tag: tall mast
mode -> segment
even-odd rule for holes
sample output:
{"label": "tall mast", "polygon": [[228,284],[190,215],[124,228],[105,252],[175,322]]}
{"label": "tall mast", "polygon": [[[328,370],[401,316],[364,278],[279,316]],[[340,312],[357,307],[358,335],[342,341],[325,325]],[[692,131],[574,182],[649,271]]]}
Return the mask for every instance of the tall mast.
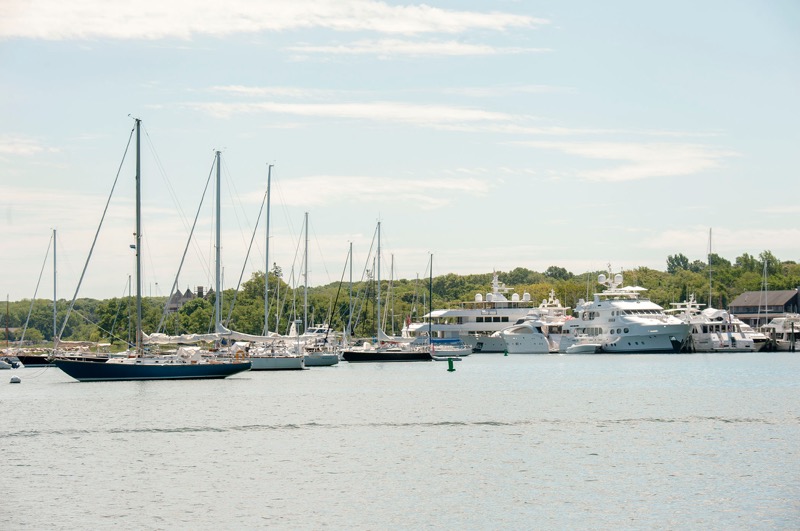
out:
{"label": "tall mast", "polygon": [[350,242],[349,247],[348,259],[349,261],[349,300],[348,304],[349,310],[348,316],[347,333],[347,337],[351,333],[352,321],[353,306],[352,297],[352,282],[353,274],[352,251],[352,242]]}
{"label": "tall mast", "polygon": [[376,336],[378,344],[380,346],[381,314],[380,296],[381,292],[380,275],[380,228],[381,222],[379,221],[377,225],[377,266],[376,264],[377,280],[377,329]]}
{"label": "tall mast", "polygon": [[136,349],[137,355],[141,352],[142,344],[142,311],[141,290],[142,286],[141,281],[141,172],[140,149],[140,119],[135,119],[136,137],[136,240],[135,244],[136,248]]}
{"label": "tall mast", "polygon": [[53,334],[54,342],[57,335],[57,295],[56,282],[57,278],[56,259],[56,229],[53,229],[53,297]]}
{"label": "tall mast", "polygon": [[[265,252],[266,256],[265,271],[265,280],[264,303],[265,307],[264,312],[264,336],[268,335],[269,331],[268,320],[268,288],[269,266],[269,245],[270,223],[270,201],[271,179],[271,169],[273,165],[269,164],[268,169],[267,196],[266,215],[266,231]],[[276,331],[277,329],[277,322],[276,324]]]}
{"label": "tall mast", "polygon": [[307,330],[308,324],[308,252],[308,212],[306,212],[304,216],[305,234],[304,268],[304,321],[303,334]]}
{"label": "tall mast", "polygon": [[709,277],[709,297],[708,308],[712,307],[712,275],[711,262],[712,228],[709,228],[708,258],[707,256],[708,263]]}
{"label": "tall mast", "polygon": [[432,328],[432,267],[433,255],[431,252],[430,261],[429,284],[429,317],[428,321],[429,327],[428,335],[431,348],[433,343]]}
{"label": "tall mast", "polygon": [[215,273],[215,332],[220,332],[221,305],[220,272],[220,259],[221,255],[220,250],[220,223],[221,201],[220,195],[221,187],[220,151],[216,151],[216,233],[216,251],[215,260],[216,264]]}

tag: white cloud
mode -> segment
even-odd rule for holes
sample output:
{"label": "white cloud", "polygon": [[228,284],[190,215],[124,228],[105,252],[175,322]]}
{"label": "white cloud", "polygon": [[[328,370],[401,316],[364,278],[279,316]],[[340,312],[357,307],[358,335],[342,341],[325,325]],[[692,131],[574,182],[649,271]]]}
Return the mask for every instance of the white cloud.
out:
{"label": "white cloud", "polygon": [[0,38],[28,38],[54,40],[107,38],[118,39],[154,39],[173,38],[188,39],[196,35],[224,36],[229,34],[319,28],[341,31],[371,31],[388,34],[446,33],[453,34],[477,30],[506,30],[510,28],[529,28],[550,23],[545,19],[509,13],[447,10],[422,4],[394,5],[372,0],[274,0],[267,2],[254,2],[247,0],[231,0],[222,4],[212,0],[178,0],[166,2],[153,0],[133,2],[90,0],[32,0],[5,5],[0,27]]}
{"label": "white cloud", "polygon": [[[723,227],[712,228],[712,252],[720,255],[732,261],[743,253],[757,254],[764,250],[772,250],[780,259],[794,259],[794,256],[787,256],[783,253],[793,254],[795,249],[791,242],[800,240],[800,228],[776,226],[768,229]],[[642,247],[662,250],[668,254],[682,253],[687,255],[690,260],[698,259],[705,260],[708,249],[708,226],[692,226],[666,229],[642,240]]]}
{"label": "white cloud", "polygon": [[625,164],[611,168],[585,171],[579,175],[589,180],[613,182],[626,181],[660,177],[688,175],[719,167],[725,158],[736,156],[736,153],[696,144],[662,143],[584,142],[561,142],[535,141],[523,143],[537,148],[555,150],[571,155],[592,159],[627,162]]}
{"label": "white cloud", "polygon": [[479,196],[487,194],[491,186],[487,180],[475,178],[454,178],[404,179],[400,181],[396,178],[380,177],[319,175],[284,181],[282,193],[278,202],[291,206],[318,206],[391,199],[392,203],[414,205],[423,210],[438,208],[451,204],[456,198],[456,194]]}
{"label": "white cloud", "polygon": [[0,136],[0,154],[8,155],[27,156],[32,156],[45,150],[37,141],[23,137],[7,136]]}
{"label": "white cloud", "polygon": [[481,44],[469,44],[456,41],[413,41],[393,39],[385,39],[381,40],[362,40],[340,45],[299,45],[286,48],[291,52],[343,55],[377,55],[382,57],[393,56],[479,56],[512,55],[550,52],[550,49],[538,48],[499,47]]}
{"label": "white cloud", "polygon": [[221,118],[227,118],[236,114],[247,114],[257,112],[263,112],[311,117],[344,118],[434,126],[444,124],[456,124],[464,122],[500,122],[515,119],[511,115],[477,109],[439,105],[422,105],[392,102],[346,103],[322,104],[305,104],[270,102],[248,103],[229,103],[214,102],[186,104],[189,107],[204,111]]}

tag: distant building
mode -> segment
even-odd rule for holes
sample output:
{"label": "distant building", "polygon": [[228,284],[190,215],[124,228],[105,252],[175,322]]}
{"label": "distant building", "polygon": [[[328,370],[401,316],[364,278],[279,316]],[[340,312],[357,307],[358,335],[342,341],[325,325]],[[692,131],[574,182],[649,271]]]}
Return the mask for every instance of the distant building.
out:
{"label": "distant building", "polygon": [[751,326],[756,327],[769,323],[773,318],[782,316],[788,313],[797,313],[800,306],[800,300],[797,289],[792,290],[765,291],[756,291],[744,292],[729,304],[729,312]]}
{"label": "distant building", "polygon": [[194,294],[188,287],[185,293],[178,291],[171,296],[167,304],[167,311],[171,313],[177,311],[188,302],[197,298],[207,298],[214,290],[205,291],[203,286],[197,286],[197,294]]}

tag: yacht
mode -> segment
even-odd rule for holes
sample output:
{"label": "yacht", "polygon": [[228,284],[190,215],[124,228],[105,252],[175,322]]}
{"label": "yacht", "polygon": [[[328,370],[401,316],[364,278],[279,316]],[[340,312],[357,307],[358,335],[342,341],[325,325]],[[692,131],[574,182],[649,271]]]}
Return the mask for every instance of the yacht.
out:
{"label": "yacht", "polygon": [[498,280],[498,276],[495,271],[492,282],[492,291],[484,296],[480,293],[476,294],[473,301],[462,302],[458,308],[434,310],[423,316],[423,322],[413,322],[408,325],[408,335],[413,338],[427,336],[429,332],[434,339],[460,339],[475,352],[504,352],[505,343],[502,337],[491,335],[522,319],[534,305],[528,293],[524,293],[521,298],[517,293],[512,294],[510,301],[506,296],[511,290]]}
{"label": "yacht", "polygon": [[773,319],[767,324],[762,327],[763,332],[767,335],[775,350],[782,351],[796,351],[798,346],[797,336],[800,336],[800,314],[787,314],[782,317],[777,317]]}
{"label": "yacht", "polygon": [[604,274],[599,275],[597,282],[607,288],[602,292],[596,293],[591,301],[580,300],[575,310],[576,318],[566,321],[560,343],[560,352],[566,352],[569,347],[577,343],[586,341],[585,335],[591,337],[602,351],[608,353],[640,353],[681,352],[689,334],[689,325],[676,317],[666,314],[662,307],[642,296],[646,288],[635,286],[623,286],[623,274],[618,274],[608,277]]}
{"label": "yacht", "polygon": [[676,307],[665,312],[675,312],[675,316],[690,325],[690,337],[685,349],[694,352],[753,352],[759,350],[755,342],[740,326],[727,311],[713,308],[700,309],[703,305],[696,302],[695,295],[691,294],[688,300],[680,303],[671,303]]}
{"label": "yacht", "polygon": [[505,341],[505,349],[509,354],[548,353],[558,353],[564,324],[571,317],[566,314],[570,308],[562,306],[559,299],[555,298],[555,292],[551,289],[548,299],[543,299],[539,306],[530,310],[526,316],[510,326],[496,333]]}

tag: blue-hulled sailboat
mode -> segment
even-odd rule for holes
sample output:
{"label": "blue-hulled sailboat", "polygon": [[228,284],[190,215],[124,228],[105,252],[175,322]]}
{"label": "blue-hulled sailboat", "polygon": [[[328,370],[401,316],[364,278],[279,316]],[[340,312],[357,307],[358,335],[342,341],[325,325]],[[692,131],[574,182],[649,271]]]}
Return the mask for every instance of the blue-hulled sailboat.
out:
{"label": "blue-hulled sailboat", "polygon": [[[206,359],[198,355],[189,357],[178,355],[144,355],[142,345],[141,264],[141,206],[140,119],[135,119],[136,147],[136,317],[136,351],[131,357],[110,359],[103,363],[55,358],[55,365],[74,379],[81,381],[153,380],[203,379],[220,379],[251,369],[250,360]],[[218,253],[220,246],[219,221],[217,221],[216,241]],[[217,275],[217,296],[219,296],[219,275]],[[216,184],[219,188],[219,168]]]}

